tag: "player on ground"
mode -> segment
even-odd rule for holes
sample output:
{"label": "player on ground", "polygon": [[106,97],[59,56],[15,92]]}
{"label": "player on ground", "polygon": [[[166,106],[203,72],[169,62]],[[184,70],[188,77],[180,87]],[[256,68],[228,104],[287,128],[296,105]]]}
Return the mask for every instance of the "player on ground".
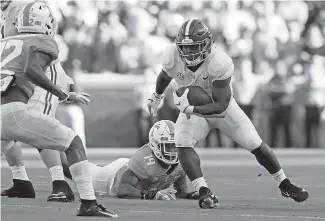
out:
{"label": "player on ground", "polygon": [[[4,190],[1,194],[1,196],[24,198],[35,198],[35,192],[32,183],[30,182],[24,165],[22,151],[21,152],[20,142],[16,142],[12,148],[6,152],[5,156],[12,172],[13,180],[13,185],[11,188]],[[68,183],[65,181],[60,156],[60,152],[53,150],[38,149],[39,152],[43,161],[49,170],[52,180],[52,192],[46,201],[52,201],[65,202],[74,200],[74,195]],[[36,111],[54,117],[58,104],[58,99],[56,96],[52,96],[50,93],[39,87],[35,87],[34,94],[28,102],[27,105],[30,111]],[[14,25],[14,19],[18,6],[24,4],[28,4],[24,2],[1,1],[2,18],[1,21],[2,38],[18,35],[17,30]],[[67,76],[58,59],[45,71],[47,77],[55,84],[61,87],[64,91],[68,93],[70,84],[73,84],[73,80]]]}
{"label": "player on ground", "polygon": [[[163,199],[174,199],[172,193],[176,190],[175,197],[185,199],[198,199],[199,195],[197,191],[190,191],[187,184],[186,176],[178,161],[177,151],[175,147],[174,134],[175,127],[173,122],[167,120],[163,120],[154,124],[149,133],[149,142],[134,153],[131,159],[125,158],[120,158],[113,162],[103,167],[90,163],[90,169],[93,176],[92,178],[95,192],[99,194],[106,194],[120,198]],[[70,171],[65,169],[66,176],[71,179]],[[174,187],[174,189],[165,190],[172,186]],[[63,158],[61,162],[66,162]]]}
{"label": "player on ground", "polygon": [[57,27],[56,22],[49,7],[44,2],[34,2],[19,6],[16,13],[15,24],[19,35],[2,39],[1,42],[1,140],[2,144],[1,149],[3,153],[12,147],[12,143],[18,141],[23,142],[40,149],[51,149],[65,152],[69,163],[69,168],[80,195],[81,205],[77,213],[78,216],[88,216],[117,217],[117,215],[108,211],[102,206],[97,203],[93,187],[87,159],[84,147],[78,135],[71,129],[61,124],[53,118],[42,113],[29,112],[27,104],[34,91],[35,84],[43,88],[59,98],[60,102],[70,100],[81,103],[88,103],[89,101],[85,97],[73,92],[65,93],[62,89],[55,85],[46,77],[45,72],[47,68],[58,56],[58,47],[53,37]]}
{"label": "player on ground", "polygon": [[201,86],[212,98],[214,103],[207,104],[202,106],[190,106],[187,97],[188,89],[186,89],[182,96],[178,97],[174,91],[173,95],[175,103],[181,112],[178,117],[175,130],[175,142],[178,149],[178,154],[179,160],[185,172],[200,194],[199,204],[201,208],[213,208],[218,204],[218,200],[208,187],[203,176],[200,165],[200,159],[193,147],[200,141],[204,139],[212,128],[218,128],[230,138],[255,155],[258,162],[270,173],[277,183],[283,196],[289,197],[298,202],[305,201],[309,196],[307,191],[292,184],[285,174],[271,148],[261,140],[252,123],[240,108],[233,97],[230,83],[234,68],[233,62],[229,56],[212,46],[212,38],[211,31],[201,20],[193,19],[185,22],[181,27],[176,38],[176,44],[167,50],[164,58],[162,70],[157,78],[156,89],[148,101],[148,107],[151,113],[156,114],[158,105],[162,99],[164,91],[172,79],[175,79],[179,87],[192,86]]}

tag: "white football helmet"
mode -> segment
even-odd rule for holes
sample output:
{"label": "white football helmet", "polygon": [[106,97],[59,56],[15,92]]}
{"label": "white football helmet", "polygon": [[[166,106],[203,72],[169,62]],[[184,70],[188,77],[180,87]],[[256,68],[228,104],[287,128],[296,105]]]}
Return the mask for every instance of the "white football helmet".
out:
{"label": "white football helmet", "polygon": [[43,34],[53,36],[56,34],[57,26],[57,22],[53,15],[51,10],[48,5],[43,2],[30,2],[32,3],[25,4],[19,7],[17,11],[15,22],[15,26],[19,33],[32,33]]}
{"label": "white football helmet", "polygon": [[149,146],[150,148],[153,152],[156,157],[163,162],[169,165],[173,164],[177,164],[179,162],[177,150],[175,146],[174,134],[175,130],[175,126],[173,122],[168,120],[163,120],[155,123],[152,127],[149,132]]}

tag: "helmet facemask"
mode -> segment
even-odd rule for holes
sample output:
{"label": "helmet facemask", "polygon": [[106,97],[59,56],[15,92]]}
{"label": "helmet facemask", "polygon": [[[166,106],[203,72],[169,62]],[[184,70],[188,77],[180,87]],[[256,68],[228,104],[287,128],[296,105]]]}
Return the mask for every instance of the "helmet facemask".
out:
{"label": "helmet facemask", "polygon": [[211,51],[211,37],[210,37],[201,41],[193,42],[193,40],[191,39],[185,39],[181,42],[176,42],[177,47],[181,58],[186,64],[188,66],[196,66],[202,62],[204,61],[207,56]]}
{"label": "helmet facemask", "polygon": [[178,163],[178,155],[177,150],[175,144],[176,143],[159,143],[158,145],[158,149],[159,149],[163,156],[168,162],[168,164],[173,164]]}

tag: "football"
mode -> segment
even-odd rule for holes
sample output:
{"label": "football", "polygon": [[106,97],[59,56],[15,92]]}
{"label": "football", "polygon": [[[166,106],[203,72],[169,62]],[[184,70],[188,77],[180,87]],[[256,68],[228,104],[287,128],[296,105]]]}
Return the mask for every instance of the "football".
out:
{"label": "football", "polygon": [[179,96],[181,96],[184,92],[186,88],[189,88],[188,97],[189,104],[193,106],[199,106],[207,104],[213,102],[211,98],[204,89],[198,86],[191,86],[187,87],[182,87],[176,90],[176,94]]}

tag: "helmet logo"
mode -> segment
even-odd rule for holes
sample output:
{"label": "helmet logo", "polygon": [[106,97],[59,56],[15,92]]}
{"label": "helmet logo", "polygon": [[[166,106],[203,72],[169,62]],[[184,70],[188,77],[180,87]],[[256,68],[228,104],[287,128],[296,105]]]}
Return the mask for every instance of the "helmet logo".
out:
{"label": "helmet logo", "polygon": [[209,31],[208,27],[204,24],[203,23],[203,27],[200,27],[202,28],[198,30],[197,33],[198,36],[202,36],[203,35]]}

